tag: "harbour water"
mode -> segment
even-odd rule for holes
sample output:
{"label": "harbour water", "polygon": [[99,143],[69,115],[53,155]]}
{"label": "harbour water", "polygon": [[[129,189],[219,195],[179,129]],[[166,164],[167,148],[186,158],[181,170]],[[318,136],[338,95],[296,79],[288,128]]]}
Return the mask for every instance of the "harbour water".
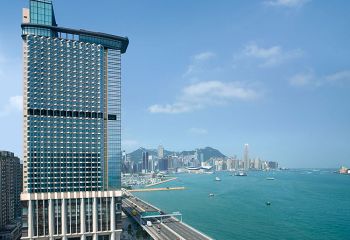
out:
{"label": "harbour water", "polygon": [[[183,191],[167,191],[134,193],[139,197],[168,212],[179,211],[183,214],[183,221],[214,238],[220,240],[238,239],[253,240],[280,240],[284,239],[327,240],[350,239],[350,175],[333,174],[333,170],[317,170],[301,169],[295,170],[268,172],[251,172],[245,177],[230,176],[230,172],[220,172],[213,174],[176,174],[177,180],[159,185],[159,187],[166,187],[183,186],[187,189]],[[223,181],[215,181],[215,177],[219,177]],[[276,180],[266,180],[267,177],[272,177]],[[209,197],[210,193],[214,193],[214,197]],[[265,203],[271,201],[271,206]]]}

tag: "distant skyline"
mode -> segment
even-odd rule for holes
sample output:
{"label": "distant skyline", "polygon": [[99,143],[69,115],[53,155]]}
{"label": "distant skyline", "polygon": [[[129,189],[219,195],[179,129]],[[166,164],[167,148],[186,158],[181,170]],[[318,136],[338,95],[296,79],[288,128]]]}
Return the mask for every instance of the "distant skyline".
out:
{"label": "distant skyline", "polygon": [[[142,146],[156,148],[161,144],[166,149],[177,151],[199,148],[209,146],[217,149],[227,156],[236,155],[242,158],[244,143],[249,143],[249,155],[279,162],[282,167],[331,167],[350,166],[350,113],[349,109],[350,95],[350,46],[350,17],[348,13],[350,2],[345,0],[329,1],[304,0],[208,1],[185,1],[167,2],[159,0],[151,1],[120,1],[102,0],[98,3],[109,7],[99,13],[97,18],[91,18],[98,8],[94,2],[87,6],[83,0],[69,1],[55,0],[54,5],[56,14],[60,16],[57,25],[112,33],[130,38],[130,45],[122,61],[122,148],[129,152]],[[28,2],[6,0],[1,3],[0,14],[0,120],[0,150],[9,150],[22,158],[22,45],[20,37],[21,9]],[[79,11],[84,4],[84,11]]]}

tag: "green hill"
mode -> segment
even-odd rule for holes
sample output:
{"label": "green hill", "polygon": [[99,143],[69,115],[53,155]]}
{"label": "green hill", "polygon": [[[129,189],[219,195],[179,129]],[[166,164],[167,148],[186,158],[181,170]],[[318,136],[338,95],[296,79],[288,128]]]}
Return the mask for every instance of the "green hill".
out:
{"label": "green hill", "polygon": [[[218,150],[210,147],[204,147],[206,148],[197,149],[198,156],[199,160],[202,153],[203,155],[203,160],[206,161],[213,157],[213,158],[217,158],[221,157],[222,158],[227,157]],[[143,161],[142,160],[142,153],[146,151],[150,154],[148,155],[158,156],[158,153],[156,149],[150,149],[142,148],[142,147],[130,153],[129,154],[131,160],[135,162]],[[164,150],[164,156],[166,157],[170,155],[177,154],[175,155],[181,156],[194,155],[196,151],[196,150],[177,152],[166,150]]]}

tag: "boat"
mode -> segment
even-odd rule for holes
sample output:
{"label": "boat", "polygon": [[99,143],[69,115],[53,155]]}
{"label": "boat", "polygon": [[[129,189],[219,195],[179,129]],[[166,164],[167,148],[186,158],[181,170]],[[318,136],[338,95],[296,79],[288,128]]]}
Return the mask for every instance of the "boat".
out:
{"label": "boat", "polygon": [[272,205],[271,204],[271,202],[267,201],[265,204],[268,206]]}
{"label": "boat", "polygon": [[214,197],[214,195],[215,194],[211,193],[210,192],[209,197]]}
{"label": "boat", "polygon": [[244,172],[239,172],[234,175],[236,176],[246,176],[248,175]]}
{"label": "boat", "polygon": [[215,177],[215,181],[220,181],[222,180],[218,177]]}
{"label": "boat", "polygon": [[267,177],[266,180],[275,180],[275,178],[273,177]]}

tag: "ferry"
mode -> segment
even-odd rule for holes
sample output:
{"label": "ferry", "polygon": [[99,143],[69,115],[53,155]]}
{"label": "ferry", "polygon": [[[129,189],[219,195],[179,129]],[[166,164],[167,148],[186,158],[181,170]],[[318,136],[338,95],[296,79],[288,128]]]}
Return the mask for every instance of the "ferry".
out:
{"label": "ferry", "polygon": [[220,181],[222,180],[218,177],[215,177],[215,181]]}
{"label": "ferry", "polygon": [[350,169],[346,167],[345,168],[344,166],[340,168],[338,172],[341,174],[350,174]]}
{"label": "ferry", "polygon": [[239,172],[234,175],[236,176],[246,176],[248,175],[244,172]]}

